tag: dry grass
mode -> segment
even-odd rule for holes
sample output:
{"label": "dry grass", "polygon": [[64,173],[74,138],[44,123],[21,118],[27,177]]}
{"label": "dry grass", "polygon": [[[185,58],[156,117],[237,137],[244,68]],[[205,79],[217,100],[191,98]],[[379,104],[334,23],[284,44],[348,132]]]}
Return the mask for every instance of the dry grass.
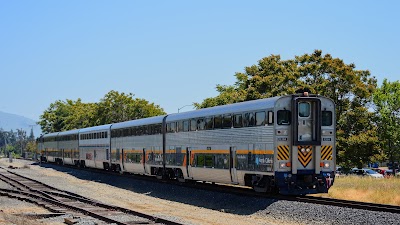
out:
{"label": "dry grass", "polygon": [[400,179],[392,177],[383,179],[379,179],[366,177],[350,176],[342,176],[336,178],[333,187],[330,189],[328,194],[319,195],[333,198],[358,201],[384,204],[399,205],[400,207],[400,197],[399,193],[400,189]]}
{"label": "dry grass", "polygon": [[9,168],[19,168],[30,169],[30,165],[24,161],[16,159],[13,159],[11,163],[10,163],[8,158],[0,158],[0,166],[6,167]]}

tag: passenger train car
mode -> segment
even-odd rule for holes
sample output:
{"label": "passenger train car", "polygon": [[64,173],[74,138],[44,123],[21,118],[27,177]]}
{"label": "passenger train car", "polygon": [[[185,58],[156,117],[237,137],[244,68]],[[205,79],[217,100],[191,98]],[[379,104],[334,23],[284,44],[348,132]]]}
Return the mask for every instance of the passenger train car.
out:
{"label": "passenger train car", "polygon": [[300,195],[314,193],[326,193],[333,183],[336,157],[335,106],[333,101],[325,97],[305,93],[275,97],[201,109],[193,111],[171,114],[76,130],[43,135],[39,140],[38,146],[43,152],[45,161],[102,169],[155,176],[161,179],[176,179],[182,182],[189,180],[205,181],[240,185],[253,187],[257,192],[267,192],[277,190],[282,194]]}

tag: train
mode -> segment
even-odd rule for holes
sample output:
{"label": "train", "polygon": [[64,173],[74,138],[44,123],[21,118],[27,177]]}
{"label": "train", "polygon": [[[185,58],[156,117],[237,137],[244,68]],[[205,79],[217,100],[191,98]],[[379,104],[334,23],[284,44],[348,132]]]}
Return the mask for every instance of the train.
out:
{"label": "train", "polygon": [[336,131],[335,104],[331,99],[319,95],[304,92],[294,94],[261,99],[146,118],[67,131],[45,134],[37,139],[38,150],[42,153],[41,159],[48,162],[94,168],[119,172],[154,176],[160,179],[175,179],[180,182],[200,181],[251,187],[258,192],[278,192],[284,195],[300,195],[320,193],[327,193],[334,182],[336,161]]}

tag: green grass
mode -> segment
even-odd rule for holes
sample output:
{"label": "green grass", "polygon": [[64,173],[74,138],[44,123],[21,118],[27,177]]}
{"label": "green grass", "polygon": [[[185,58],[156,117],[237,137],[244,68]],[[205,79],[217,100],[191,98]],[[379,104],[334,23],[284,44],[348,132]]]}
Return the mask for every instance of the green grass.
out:
{"label": "green grass", "polygon": [[330,189],[328,193],[320,195],[318,196],[323,196],[332,198],[350,200],[366,202],[378,203],[383,204],[400,205],[400,178],[391,177],[382,179],[370,178],[371,177],[348,176],[340,176],[336,177],[334,185]]}

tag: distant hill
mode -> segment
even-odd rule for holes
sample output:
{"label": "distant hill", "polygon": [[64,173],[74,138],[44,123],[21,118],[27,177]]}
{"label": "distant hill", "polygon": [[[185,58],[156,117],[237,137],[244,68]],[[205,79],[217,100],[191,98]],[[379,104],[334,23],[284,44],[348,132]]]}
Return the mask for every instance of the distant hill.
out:
{"label": "distant hill", "polygon": [[12,130],[16,133],[17,129],[22,129],[26,131],[28,136],[30,135],[30,131],[33,125],[33,130],[35,138],[39,136],[42,132],[39,125],[36,124],[36,121],[33,120],[25,117],[13,114],[2,112],[0,110],[0,126],[4,131],[8,131]]}

